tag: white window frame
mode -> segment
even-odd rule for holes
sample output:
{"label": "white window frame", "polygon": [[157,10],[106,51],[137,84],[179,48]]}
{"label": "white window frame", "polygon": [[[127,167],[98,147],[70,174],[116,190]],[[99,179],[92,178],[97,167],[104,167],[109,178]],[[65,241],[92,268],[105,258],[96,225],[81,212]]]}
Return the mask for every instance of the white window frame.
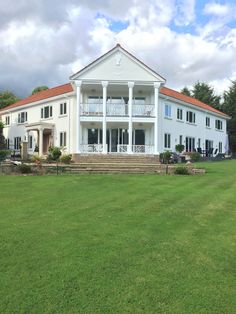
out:
{"label": "white window frame", "polygon": [[211,122],[210,116],[209,118],[207,115],[206,120],[206,127],[210,128]]}
{"label": "white window frame", "polygon": [[215,128],[216,130],[220,130],[220,132],[223,128],[223,124],[222,120],[218,119],[216,119],[215,122]]}
{"label": "white window frame", "polygon": [[165,118],[171,118],[171,113],[172,109],[171,111],[171,105],[169,104],[165,104],[164,111],[165,109],[164,116],[165,114]]}
{"label": "white window frame", "polygon": [[21,141],[21,137],[17,136],[19,137],[14,137],[14,150],[19,150],[20,148]]}
{"label": "white window frame", "polygon": [[22,124],[27,122],[28,118],[27,116],[27,112],[25,111],[23,112],[18,113],[18,121],[17,119],[18,123],[18,124]]}
{"label": "white window frame", "polygon": [[67,113],[67,104],[65,101],[64,103],[60,103],[60,116],[66,115]]}
{"label": "white window frame", "polygon": [[218,149],[219,153],[222,153],[223,151],[223,144],[224,143],[220,142],[218,144]]}
{"label": "white window frame", "polygon": [[30,135],[28,137],[28,147],[29,149],[33,149],[33,137],[34,136]]}
{"label": "white window frame", "polygon": [[195,112],[189,110],[187,111],[186,112],[186,120],[188,123],[195,124],[196,122],[196,116]]}
{"label": "white window frame", "polygon": [[[49,106],[45,106],[41,108],[41,119],[48,119],[52,118],[53,114],[53,111],[52,106],[48,105]],[[48,108],[48,117],[45,117],[45,113]]]}
{"label": "white window frame", "polygon": [[10,125],[10,115],[6,115],[8,116],[5,116],[5,125],[8,126]]}
{"label": "white window frame", "polygon": [[66,147],[67,145],[67,134],[64,130],[63,132],[60,132],[59,135],[59,142],[60,140],[59,146],[62,147]]}
{"label": "white window frame", "polygon": [[182,121],[183,119],[183,109],[179,108],[177,108],[177,120]]}
{"label": "white window frame", "polygon": [[171,147],[171,134],[169,133],[164,133],[164,148],[166,149],[170,149]]}

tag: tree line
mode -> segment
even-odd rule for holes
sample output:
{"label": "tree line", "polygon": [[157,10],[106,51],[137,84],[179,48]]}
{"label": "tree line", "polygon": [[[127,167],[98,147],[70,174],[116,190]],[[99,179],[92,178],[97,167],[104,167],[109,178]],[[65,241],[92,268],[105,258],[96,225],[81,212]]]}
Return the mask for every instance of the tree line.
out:
{"label": "tree line", "polygon": [[[227,129],[229,137],[230,149],[234,152],[236,152],[236,80],[231,82],[231,86],[225,91],[222,96],[216,95],[213,87],[205,82],[196,82],[192,88],[185,87],[180,91],[185,95],[193,97],[221,111],[227,114],[231,117],[227,124]],[[0,109],[12,104],[20,100],[15,94],[9,91],[0,92]],[[41,86],[34,88],[31,94],[32,95],[48,88],[47,86]]]}

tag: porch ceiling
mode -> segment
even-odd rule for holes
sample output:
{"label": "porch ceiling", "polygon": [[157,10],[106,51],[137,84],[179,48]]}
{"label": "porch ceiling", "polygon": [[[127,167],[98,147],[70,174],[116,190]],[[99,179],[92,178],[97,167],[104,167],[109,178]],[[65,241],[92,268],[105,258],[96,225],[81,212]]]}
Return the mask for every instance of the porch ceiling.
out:
{"label": "porch ceiling", "polygon": [[52,129],[54,128],[54,124],[53,123],[41,122],[38,122],[34,123],[30,123],[26,125],[25,126],[26,130],[32,130],[47,129]]}

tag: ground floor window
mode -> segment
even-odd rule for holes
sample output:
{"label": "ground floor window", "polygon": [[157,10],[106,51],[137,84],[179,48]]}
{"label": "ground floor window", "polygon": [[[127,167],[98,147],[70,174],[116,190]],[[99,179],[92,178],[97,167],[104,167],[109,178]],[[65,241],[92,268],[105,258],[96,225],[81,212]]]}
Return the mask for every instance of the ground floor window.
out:
{"label": "ground floor window", "polygon": [[33,136],[30,135],[28,138],[28,148],[31,149],[33,148]]}
{"label": "ground floor window", "polygon": [[66,138],[66,132],[60,132],[60,146],[66,146],[67,145]]}
{"label": "ground floor window", "polygon": [[19,150],[20,149],[21,137],[15,137],[14,140],[14,148],[15,150]]}
{"label": "ground floor window", "polygon": [[219,153],[222,153],[223,149],[222,150],[223,147],[222,142],[219,142],[218,149],[219,149]]}
{"label": "ground floor window", "polygon": [[102,142],[102,129],[98,129],[92,128],[93,129],[88,129],[88,144],[101,144]]}
{"label": "ground floor window", "polygon": [[6,148],[9,149],[10,147],[10,141],[8,137],[5,141],[6,145]]}
{"label": "ground floor window", "polygon": [[164,148],[168,148],[167,149],[171,147],[171,135],[169,133],[165,133],[164,136]]}
{"label": "ground floor window", "polygon": [[183,145],[183,136],[181,134],[179,137],[179,144],[182,145]]}
{"label": "ground floor window", "polygon": [[205,150],[207,151],[212,148],[213,148],[213,141],[211,140],[206,139],[205,142]]}
{"label": "ground floor window", "polygon": [[193,152],[195,149],[195,138],[191,137],[186,137],[185,142],[185,148],[186,152]]}

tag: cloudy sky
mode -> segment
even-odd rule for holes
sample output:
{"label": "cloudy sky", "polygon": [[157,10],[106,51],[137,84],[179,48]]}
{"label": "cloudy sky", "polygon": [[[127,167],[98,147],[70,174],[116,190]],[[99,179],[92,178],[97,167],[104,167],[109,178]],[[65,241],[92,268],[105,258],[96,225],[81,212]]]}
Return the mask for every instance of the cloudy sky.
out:
{"label": "cloudy sky", "polygon": [[179,90],[186,85],[190,86],[197,81],[204,81],[213,85],[219,94],[230,85],[230,80],[236,79],[236,0],[221,1],[185,0],[49,0],[0,0],[0,90],[11,90],[21,97],[28,95],[35,86],[46,85],[50,87],[68,82],[69,76],[114,46],[118,42],[125,48],[166,78],[166,86]]}

